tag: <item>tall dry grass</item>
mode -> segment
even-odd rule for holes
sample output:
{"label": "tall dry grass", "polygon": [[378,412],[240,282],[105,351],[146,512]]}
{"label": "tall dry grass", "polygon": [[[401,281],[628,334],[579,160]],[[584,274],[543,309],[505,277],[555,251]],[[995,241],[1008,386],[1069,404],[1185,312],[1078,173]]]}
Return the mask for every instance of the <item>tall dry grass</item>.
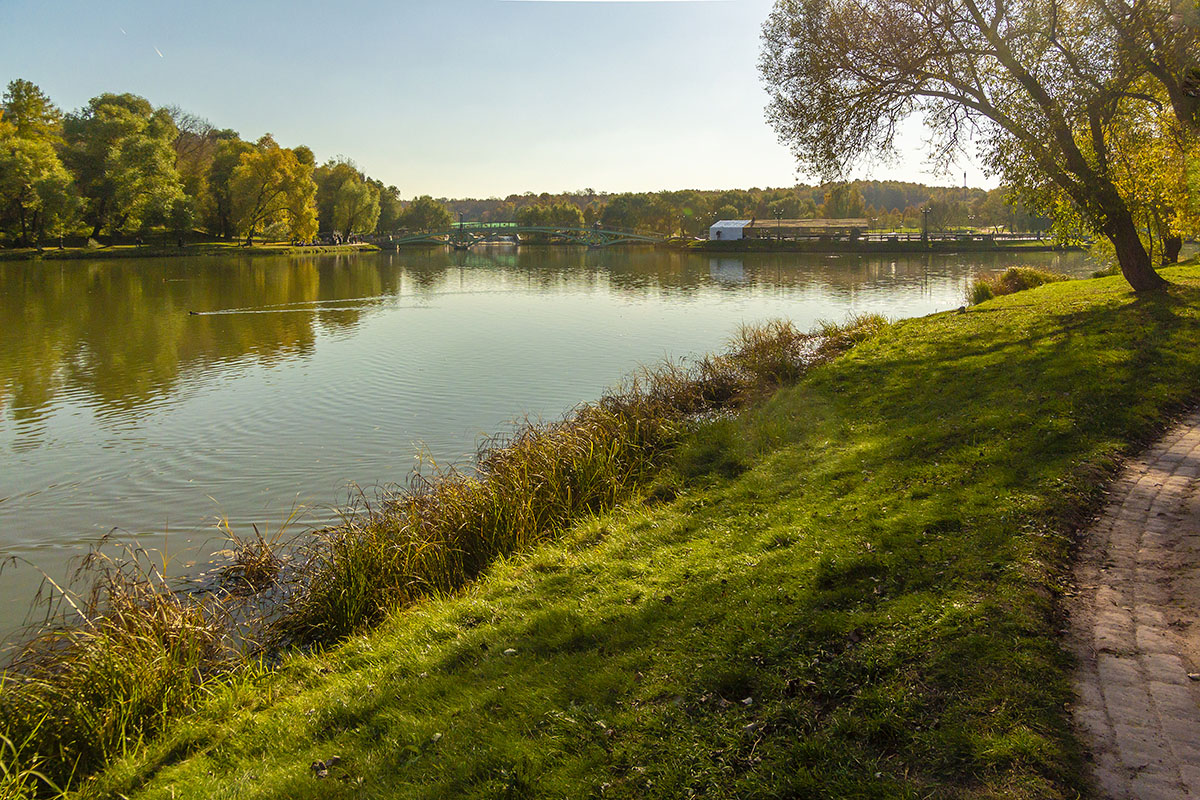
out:
{"label": "tall dry grass", "polygon": [[50,584],[55,593],[47,624],[22,646],[0,679],[0,735],[5,742],[0,754],[0,769],[8,782],[0,797],[45,791],[55,785],[64,787],[125,752],[130,745],[154,733],[168,720],[188,712],[203,700],[216,676],[226,674],[241,662],[239,650],[231,644],[230,608],[214,596],[179,593],[149,551],[119,547],[114,555],[100,546],[85,559],[75,583],[86,586],[86,592],[79,596]]}

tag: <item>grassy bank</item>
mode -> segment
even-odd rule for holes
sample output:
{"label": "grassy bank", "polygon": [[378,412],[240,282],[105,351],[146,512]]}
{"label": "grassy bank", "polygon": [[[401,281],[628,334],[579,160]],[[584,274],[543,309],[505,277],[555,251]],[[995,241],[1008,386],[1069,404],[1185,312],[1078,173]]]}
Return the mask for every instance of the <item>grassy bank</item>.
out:
{"label": "grassy bank", "polygon": [[245,247],[240,243],[211,242],[186,244],[182,247],[154,245],[118,245],[99,247],[69,247],[61,249],[48,247],[39,252],[36,248],[20,248],[0,250],[0,261],[58,260],[126,258],[160,258],[223,255],[296,255],[330,253],[376,252],[380,249],[373,245],[363,244],[298,246],[281,243],[267,243]]}
{"label": "grassy bank", "polygon": [[1058,608],[1076,526],[1097,506],[1121,456],[1158,433],[1170,416],[1200,397],[1200,265],[1165,271],[1176,284],[1164,297],[1134,298],[1119,278],[1056,283],[983,302],[967,311],[896,323],[752,410],[695,424],[613,511],[598,510],[557,540],[492,564],[463,591],[418,599],[404,612],[361,617],[382,620],[376,628],[208,693],[197,712],[116,761],[84,794],[150,797],[1074,797],[1082,787],[1080,750],[1068,727],[1069,664],[1057,641]]}

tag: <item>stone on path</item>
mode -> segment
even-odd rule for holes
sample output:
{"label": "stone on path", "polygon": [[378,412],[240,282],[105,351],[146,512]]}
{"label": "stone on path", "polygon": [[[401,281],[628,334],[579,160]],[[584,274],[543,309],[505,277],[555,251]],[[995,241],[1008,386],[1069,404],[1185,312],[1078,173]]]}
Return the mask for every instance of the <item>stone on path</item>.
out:
{"label": "stone on path", "polygon": [[1128,467],[1113,487],[1108,506],[1084,537],[1075,570],[1078,593],[1071,610],[1070,644],[1077,657],[1075,722],[1092,755],[1094,781],[1101,797],[1111,800],[1180,800],[1200,797],[1200,683],[1191,677],[1200,672],[1200,415],[1192,415]]}

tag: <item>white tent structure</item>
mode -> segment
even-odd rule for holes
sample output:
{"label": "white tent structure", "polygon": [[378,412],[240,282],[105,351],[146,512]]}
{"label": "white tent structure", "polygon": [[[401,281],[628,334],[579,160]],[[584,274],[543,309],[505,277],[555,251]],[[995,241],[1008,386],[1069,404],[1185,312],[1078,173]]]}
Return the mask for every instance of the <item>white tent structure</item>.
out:
{"label": "white tent structure", "polygon": [[709,233],[709,240],[732,241],[742,240],[744,237],[744,229],[751,224],[751,220],[723,220],[715,222],[710,228]]}

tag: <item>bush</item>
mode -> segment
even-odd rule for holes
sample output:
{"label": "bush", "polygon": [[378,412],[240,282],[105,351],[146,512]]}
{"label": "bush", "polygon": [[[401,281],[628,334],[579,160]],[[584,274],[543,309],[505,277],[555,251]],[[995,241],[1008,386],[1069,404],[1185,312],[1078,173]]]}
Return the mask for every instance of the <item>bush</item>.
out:
{"label": "bush", "polygon": [[1049,283],[1067,280],[1066,276],[1049,271],[1031,267],[1010,267],[999,275],[985,275],[977,277],[968,292],[967,298],[970,305],[976,305],[997,296],[1012,294]]}

